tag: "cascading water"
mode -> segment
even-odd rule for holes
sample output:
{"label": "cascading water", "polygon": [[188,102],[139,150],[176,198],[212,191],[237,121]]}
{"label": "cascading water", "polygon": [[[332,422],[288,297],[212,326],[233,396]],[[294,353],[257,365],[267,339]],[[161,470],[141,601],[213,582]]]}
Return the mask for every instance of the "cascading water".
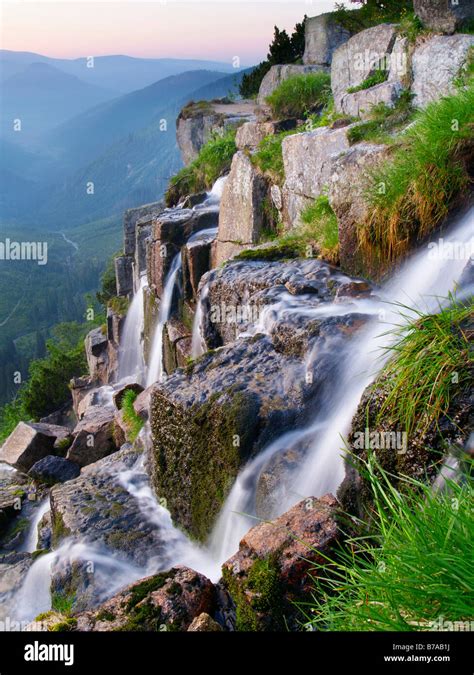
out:
{"label": "cascading water", "polygon": [[[411,306],[428,313],[436,311],[454,289],[467,263],[467,257],[438,259],[427,248],[412,257],[379,294],[381,300],[365,300],[359,303],[359,311],[378,315],[378,319],[372,320],[362,333],[351,340],[343,354],[338,354],[339,376],[334,383],[331,397],[325,400],[312,424],[300,431],[284,434],[247,465],[240,473],[227,499],[210,538],[210,550],[223,561],[236,550],[240,539],[251,524],[255,511],[255,496],[259,475],[270,459],[280,452],[312,439],[304,460],[294,474],[289,489],[279,490],[280,499],[273,515],[279,515],[296,503],[309,496],[321,496],[326,493],[336,491],[344,476],[343,448],[346,435],[365,388],[373,381],[389,357],[388,349],[394,338],[385,333],[391,328],[402,325],[409,320],[410,313],[405,307],[400,311],[400,304]],[[472,250],[474,243],[472,223],[474,214],[472,209],[443,241],[448,244],[462,243],[464,250]],[[317,308],[318,313],[340,312],[341,305]],[[260,328],[269,329],[272,308],[268,308],[266,318]],[[282,304],[280,312],[287,308]]]}
{"label": "cascading water", "polygon": [[144,364],[142,342],[142,336],[144,321],[144,305],[143,292],[147,285],[147,280],[145,275],[141,277],[139,286],[132,299],[125,321],[120,348],[119,357],[118,380],[123,381],[129,379],[141,383],[144,373]]}
{"label": "cascading water", "polygon": [[202,355],[206,351],[206,347],[203,334],[204,304],[207,298],[209,291],[209,286],[206,282],[201,289],[200,296],[197,303],[193,324],[192,337],[192,358],[194,359]]}
{"label": "cascading water", "polygon": [[44,516],[50,509],[50,502],[49,497],[36,507],[34,515],[30,523],[28,532],[22,547],[22,551],[33,552],[37,550],[38,536],[38,526]]}
{"label": "cascading water", "polygon": [[152,344],[150,364],[148,368],[146,384],[148,386],[163,379],[164,372],[163,365],[163,332],[165,325],[168,320],[170,315],[175,284],[182,264],[180,251],[174,258],[166,279],[162,297],[160,303],[157,322],[155,328]]}

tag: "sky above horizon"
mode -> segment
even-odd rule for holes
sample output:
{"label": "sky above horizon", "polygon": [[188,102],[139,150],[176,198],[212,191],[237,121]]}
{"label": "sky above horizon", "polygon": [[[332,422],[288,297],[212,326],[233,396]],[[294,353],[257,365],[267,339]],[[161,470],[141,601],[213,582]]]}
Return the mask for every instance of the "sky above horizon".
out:
{"label": "sky above horizon", "polygon": [[252,65],[265,58],[273,33],[273,26],[290,31],[305,15],[314,16],[334,8],[334,0],[239,0],[215,0],[210,2],[171,0],[105,0],[59,1],[45,0],[2,0],[0,12],[0,48],[16,51],[30,51],[57,58],[70,58],[116,54],[152,58],[190,58],[231,62],[237,55],[242,66]]}

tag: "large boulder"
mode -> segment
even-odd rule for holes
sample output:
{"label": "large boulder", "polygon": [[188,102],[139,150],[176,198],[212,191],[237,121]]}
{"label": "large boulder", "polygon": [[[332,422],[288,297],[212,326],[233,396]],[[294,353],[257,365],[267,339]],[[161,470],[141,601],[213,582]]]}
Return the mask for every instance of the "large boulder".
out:
{"label": "large boulder", "polygon": [[[371,268],[360,250],[357,233],[358,227],[368,217],[370,208],[366,196],[366,189],[370,171],[390,156],[390,148],[384,145],[365,143],[359,143],[340,155],[333,164],[328,193],[330,204],[338,219],[339,243],[339,258],[342,269],[347,273],[362,276],[372,273],[379,277],[377,270]],[[383,261],[381,261],[379,272],[383,272]]]}
{"label": "large boulder", "polygon": [[285,182],[283,186],[283,195],[285,218],[287,224],[291,227],[298,224],[301,211],[317,197],[322,194],[329,183],[335,160],[342,152],[349,149],[350,145],[347,133],[353,126],[349,125],[344,127],[333,129],[326,127],[319,128],[313,131],[305,132],[288,136],[283,140],[282,149],[285,174]]}
{"label": "large boulder", "polygon": [[196,538],[204,541],[240,468],[251,455],[259,451],[275,436],[294,424],[301,411],[305,385],[302,377],[294,383],[291,367],[298,365],[274,350],[270,341],[261,335],[259,339],[245,340],[202,357],[185,371],[179,369],[163,383],[154,387],[151,395],[150,418],[152,433],[152,447],[150,453],[151,478],[157,495],[165,498],[174,521]]}
{"label": "large boulder", "polygon": [[[174,631],[187,631],[199,617],[208,616],[207,626],[211,622],[217,626],[207,630],[219,630],[220,628],[209,615],[214,612],[216,601],[215,587],[206,577],[186,567],[175,567],[170,570],[143,579],[129,586],[108,600],[96,609],[78,615],[76,627],[78,631],[150,631],[155,632]],[[200,627],[191,630],[206,630]],[[202,617],[199,623],[202,625]]]}
{"label": "large boulder", "polygon": [[293,603],[309,597],[313,586],[310,574],[311,568],[317,564],[324,564],[327,556],[339,541],[338,506],[336,499],[330,494],[318,499],[310,497],[302,501],[274,521],[260,523],[251,529],[241,540],[238,552],[223,565],[223,580],[236,605],[236,629],[245,631],[293,629],[297,628],[298,611]]}
{"label": "large boulder", "polygon": [[73,431],[73,441],[67,453],[67,459],[78,464],[82,467],[97,461],[110,454],[117,449],[114,438],[114,407],[98,405],[93,405],[88,408],[83,417],[78,423]]}
{"label": "large boulder", "polygon": [[[367,116],[374,105],[383,103],[391,107],[395,104],[403,87],[408,68],[407,47],[406,39],[398,37],[396,26],[389,24],[381,24],[356,34],[334,52],[331,69],[331,84],[337,112],[357,116]],[[358,91],[352,91],[364,84],[368,77],[374,74],[381,69],[388,71],[386,82]]]}
{"label": "large boulder", "polygon": [[414,0],[414,9],[415,13],[421,20],[424,26],[434,31],[444,33],[451,34],[465,26],[474,19],[474,5],[471,0]]}
{"label": "large boulder", "polygon": [[350,31],[335,20],[333,13],[326,13],[313,17],[307,17],[305,23],[305,49],[303,57],[303,62],[305,65],[314,64],[330,67],[334,51],[348,40],[351,35]]}
{"label": "large boulder", "polygon": [[20,470],[26,472],[32,467],[34,463],[48,455],[53,454],[57,440],[67,440],[70,436],[70,430],[63,427],[40,423],[30,423],[20,422],[8,437],[3,444],[0,451],[0,462],[4,462],[11,465]]}
{"label": "large boulder", "polygon": [[243,248],[245,245],[257,243],[263,231],[265,220],[262,203],[267,191],[267,185],[263,176],[257,171],[248,155],[242,151],[238,151],[233,158],[230,173],[223,189],[219,217],[219,226],[216,246],[214,254],[213,266],[218,266],[227,259],[228,248],[224,245],[230,243],[237,247]]}
{"label": "large boulder", "polygon": [[474,46],[474,35],[467,35],[457,34],[450,36],[434,36],[430,39],[417,45],[412,57],[412,73],[413,77],[412,90],[415,96],[414,102],[417,107],[424,107],[429,103],[453,92],[454,88],[454,81],[466,64],[471,50]]}
{"label": "large boulder", "polygon": [[276,65],[272,66],[261,82],[257,99],[258,105],[265,105],[267,98],[285,80],[295,75],[299,75],[329,70],[325,65],[307,65],[287,64],[285,65]]}
{"label": "large boulder", "polygon": [[[103,597],[104,591],[110,596],[115,589],[155,568],[154,561],[163,561],[164,550],[163,539],[169,541],[170,533],[167,516],[157,504],[155,514],[151,510],[152,500],[146,497],[148,477],[139,464],[141,454],[139,450],[127,445],[118,452],[84,468],[78,478],[54,486],[51,491],[52,545],[56,548],[68,537],[82,544],[71,556],[57,560],[52,571],[52,590],[75,596],[75,609],[82,610],[95,606]],[[89,572],[88,561],[95,560],[94,575]],[[107,583],[112,571],[117,573],[112,582]]]}

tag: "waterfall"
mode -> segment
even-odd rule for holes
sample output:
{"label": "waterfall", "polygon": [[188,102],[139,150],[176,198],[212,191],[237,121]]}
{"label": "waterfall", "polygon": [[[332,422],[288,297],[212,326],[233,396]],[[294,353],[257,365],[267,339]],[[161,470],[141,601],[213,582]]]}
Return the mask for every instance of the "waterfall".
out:
{"label": "waterfall", "polygon": [[131,380],[135,382],[142,382],[144,371],[144,363],[142,343],[142,337],[144,322],[144,299],[143,294],[147,284],[146,276],[141,276],[139,287],[134,295],[126,317],[120,346],[119,355],[118,380],[121,381]]}
{"label": "waterfall", "polygon": [[[238,548],[239,540],[255,519],[255,501],[257,484],[261,471],[277,453],[311,439],[305,458],[292,477],[290,486],[278,490],[279,501],[273,516],[280,515],[297,502],[309,496],[319,497],[328,492],[335,492],[344,477],[344,463],[343,454],[344,442],[364,390],[376,377],[389,357],[387,350],[393,342],[394,337],[387,333],[392,327],[405,325],[414,315],[406,307],[413,307],[427,313],[436,312],[442,304],[448,304],[448,294],[453,291],[467,263],[467,258],[448,259],[433,256],[428,246],[406,262],[392,280],[388,281],[380,291],[379,298],[359,301],[359,310],[352,305],[352,310],[377,315],[361,333],[350,340],[343,353],[337,353],[338,376],[332,384],[331,395],[324,400],[311,424],[302,430],[284,434],[244,467],[240,473],[224,505],[210,538],[210,548],[222,562]],[[466,249],[474,244],[472,221],[474,213],[472,209],[443,241],[448,244],[463,244]],[[272,324],[270,307],[258,328],[268,331]],[[314,310],[329,315],[342,310],[340,304]],[[281,305],[275,309],[282,311],[285,307]]]}
{"label": "waterfall", "polygon": [[204,302],[206,301],[209,291],[209,283],[204,283],[201,289],[197,304],[193,322],[192,337],[192,358],[194,359],[206,352],[206,345],[204,339],[204,328],[203,324],[204,318]]}
{"label": "waterfall", "polygon": [[218,178],[213,185],[211,190],[207,192],[206,199],[202,203],[195,206],[194,209],[199,210],[205,208],[218,208],[220,204],[221,199],[224,186],[227,180],[227,176],[223,176]]}
{"label": "waterfall", "polygon": [[164,372],[163,363],[163,333],[165,325],[168,320],[170,315],[175,284],[182,264],[181,257],[181,251],[174,258],[172,262],[171,267],[166,278],[162,297],[160,302],[157,321],[154,332],[151,351],[151,358],[148,370],[146,384],[148,386],[163,379]]}
{"label": "waterfall", "polygon": [[50,501],[48,497],[37,506],[33,517],[29,526],[28,532],[21,550],[28,552],[33,552],[37,550],[38,536],[38,526],[43,517],[50,509]]}

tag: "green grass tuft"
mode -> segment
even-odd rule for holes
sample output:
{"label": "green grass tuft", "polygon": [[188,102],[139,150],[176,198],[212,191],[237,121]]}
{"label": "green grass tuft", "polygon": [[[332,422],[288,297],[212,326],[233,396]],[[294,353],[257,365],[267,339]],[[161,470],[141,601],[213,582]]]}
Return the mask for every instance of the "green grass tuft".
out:
{"label": "green grass tuft", "polygon": [[137,392],[129,389],[123,394],[122,402],[123,418],[128,428],[128,440],[132,442],[136,439],[144,423],[144,421],[136,412],[133,405],[137,397]]}
{"label": "green grass tuft", "polygon": [[447,215],[454,200],[469,184],[474,154],[473,130],[474,126],[474,82],[471,78],[469,85],[452,95],[432,103],[424,110],[417,113],[413,125],[401,136],[399,147],[390,159],[372,173],[367,192],[367,199],[371,207],[367,218],[358,229],[359,246],[366,260],[378,259],[387,264],[403,255],[417,242],[434,230]]}
{"label": "green grass tuft", "polygon": [[322,564],[313,570],[314,590],[313,599],[300,607],[307,618],[306,629],[338,631],[420,631],[433,629],[433,623],[441,618],[445,621],[469,621],[472,617],[472,591],[474,580],[472,561],[474,554],[473,490],[470,480],[461,483],[449,482],[449,490],[445,492],[434,492],[431,487],[411,479],[404,479],[412,489],[406,494],[400,494],[391,484],[389,475],[377,463],[372,456],[361,467],[370,485],[374,503],[371,525],[372,535],[361,534],[353,535]]}
{"label": "green grass tuft", "polygon": [[470,379],[469,367],[470,351],[468,324],[474,317],[474,304],[455,301],[450,306],[433,315],[424,315],[420,312],[404,326],[397,331],[397,341],[391,348],[393,355],[384,370],[385,380],[388,386],[389,392],[378,414],[379,422],[387,413],[395,425],[399,425],[409,434],[413,432],[422,433],[432,424],[437,422],[441,415],[447,414],[452,395]]}
{"label": "green grass tuft", "polygon": [[354,93],[371,88],[386,81],[388,77],[388,70],[380,68],[376,70],[373,74],[369,75],[364,81],[355,87],[351,87],[347,89],[347,93]]}
{"label": "green grass tuft", "polygon": [[325,106],[329,100],[331,95],[330,82],[330,77],[328,73],[321,72],[298,75],[295,75],[285,80],[267,97],[266,102],[270,105],[274,117],[279,118],[285,118],[289,117],[304,118],[317,109]]}
{"label": "green grass tuft", "polygon": [[174,206],[187,195],[209,190],[217,179],[230,170],[232,158],[236,151],[235,140],[236,129],[230,129],[224,135],[216,134],[202,147],[197,158],[190,164],[179,171],[170,181],[165,197],[167,206]]}

